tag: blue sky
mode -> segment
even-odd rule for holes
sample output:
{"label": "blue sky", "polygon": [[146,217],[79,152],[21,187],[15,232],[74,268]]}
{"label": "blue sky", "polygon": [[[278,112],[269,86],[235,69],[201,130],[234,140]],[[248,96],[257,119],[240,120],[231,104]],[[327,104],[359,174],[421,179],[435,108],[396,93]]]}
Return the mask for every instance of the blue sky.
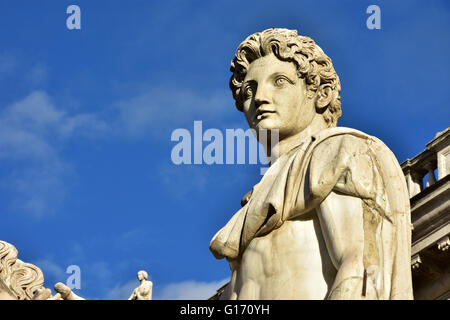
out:
{"label": "blue sky", "polygon": [[[240,199],[260,178],[260,165],[173,165],[170,156],[175,143],[169,138],[175,128],[193,129],[194,120],[203,120],[203,128],[246,128],[244,116],[236,110],[228,86],[230,61],[238,44],[248,35],[272,27],[296,28],[300,34],[312,37],[331,58],[342,83],[341,97],[343,114],[338,125],[356,128],[383,139],[401,162],[422,151],[435,134],[449,126],[450,5],[448,1],[160,1],[0,1],[0,238],[18,247],[20,259],[37,264],[44,272],[46,288],[67,280],[66,268],[73,263],[81,268],[81,289],[75,293],[90,299],[126,299],[137,284],[136,272],[146,268],[154,284],[154,298],[206,298],[230,276],[226,261],[216,260],[208,250],[209,241],[239,207]],[[81,30],[67,30],[66,9],[71,3],[81,7]],[[381,7],[381,30],[368,30],[366,8],[373,3]]]}

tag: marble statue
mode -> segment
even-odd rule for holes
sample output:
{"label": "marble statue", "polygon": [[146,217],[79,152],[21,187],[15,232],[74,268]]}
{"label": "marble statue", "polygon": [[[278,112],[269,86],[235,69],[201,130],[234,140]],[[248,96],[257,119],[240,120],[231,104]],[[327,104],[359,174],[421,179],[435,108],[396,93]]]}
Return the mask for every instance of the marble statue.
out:
{"label": "marble statue", "polygon": [[261,179],[241,201],[242,207],[211,240],[210,249],[217,259],[227,258],[231,270],[231,279],[219,299],[412,299],[412,289],[410,263],[411,233],[409,198],[403,173],[394,155],[379,139],[354,129],[336,126],[341,115],[340,82],[330,59],[311,38],[298,35],[296,30],[274,28],[250,35],[240,44],[232,61],[230,85],[238,110],[242,111],[250,127],[255,130],[278,130],[279,142],[267,146],[266,153],[271,155],[277,148],[277,157]]}
{"label": "marble statue", "polygon": [[36,266],[32,264],[23,262],[22,260],[18,259],[18,252],[14,245],[4,241],[0,241],[0,300],[30,300],[36,298],[38,294],[45,290],[43,286],[44,278],[42,271]]}
{"label": "marble statue", "polygon": [[152,291],[153,283],[150,281],[146,279],[148,279],[148,275],[146,271],[142,270],[137,273],[137,277],[140,282],[140,285],[136,288],[134,290],[128,300],[152,300]]}

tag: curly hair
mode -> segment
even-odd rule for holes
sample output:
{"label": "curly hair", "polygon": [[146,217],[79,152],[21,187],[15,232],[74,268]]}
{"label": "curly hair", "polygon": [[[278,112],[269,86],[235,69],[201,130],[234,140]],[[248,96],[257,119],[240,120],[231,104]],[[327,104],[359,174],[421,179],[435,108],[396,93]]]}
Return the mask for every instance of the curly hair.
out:
{"label": "curly hair", "polygon": [[333,67],[331,60],[311,38],[304,36],[299,36],[297,30],[293,30],[278,28],[273,28],[253,34],[246,38],[237,48],[235,56],[232,60],[230,70],[233,74],[230,79],[229,85],[236,103],[236,107],[241,111],[243,110],[243,98],[241,94],[241,87],[251,62],[259,58],[273,53],[280,60],[294,63],[297,69],[297,73],[298,77],[304,79],[308,92],[308,97],[312,99],[319,90],[319,96],[325,87],[329,87],[329,94],[331,98],[327,104],[320,104],[316,99],[316,112],[322,115],[328,127],[336,127],[338,118],[342,115],[340,97],[341,86],[338,76]]}

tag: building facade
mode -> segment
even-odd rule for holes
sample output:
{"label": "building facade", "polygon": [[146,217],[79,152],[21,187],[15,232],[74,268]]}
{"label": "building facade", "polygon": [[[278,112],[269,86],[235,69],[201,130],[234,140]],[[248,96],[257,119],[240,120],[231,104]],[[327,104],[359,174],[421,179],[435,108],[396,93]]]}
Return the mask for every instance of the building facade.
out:
{"label": "building facade", "polygon": [[450,127],[437,134],[433,140],[426,144],[426,149],[411,159],[408,159],[401,164],[406,180],[410,197],[411,209],[411,218],[413,226],[412,237],[411,263],[413,279],[414,298],[419,300],[442,299],[450,299]]}

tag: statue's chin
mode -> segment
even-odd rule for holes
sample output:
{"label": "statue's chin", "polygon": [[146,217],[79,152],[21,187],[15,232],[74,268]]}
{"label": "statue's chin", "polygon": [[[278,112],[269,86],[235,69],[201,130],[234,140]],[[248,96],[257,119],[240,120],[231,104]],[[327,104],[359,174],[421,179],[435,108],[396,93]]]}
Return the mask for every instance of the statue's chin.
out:
{"label": "statue's chin", "polygon": [[259,121],[254,128],[256,130],[279,130],[279,127],[273,119],[271,119],[268,117]]}

